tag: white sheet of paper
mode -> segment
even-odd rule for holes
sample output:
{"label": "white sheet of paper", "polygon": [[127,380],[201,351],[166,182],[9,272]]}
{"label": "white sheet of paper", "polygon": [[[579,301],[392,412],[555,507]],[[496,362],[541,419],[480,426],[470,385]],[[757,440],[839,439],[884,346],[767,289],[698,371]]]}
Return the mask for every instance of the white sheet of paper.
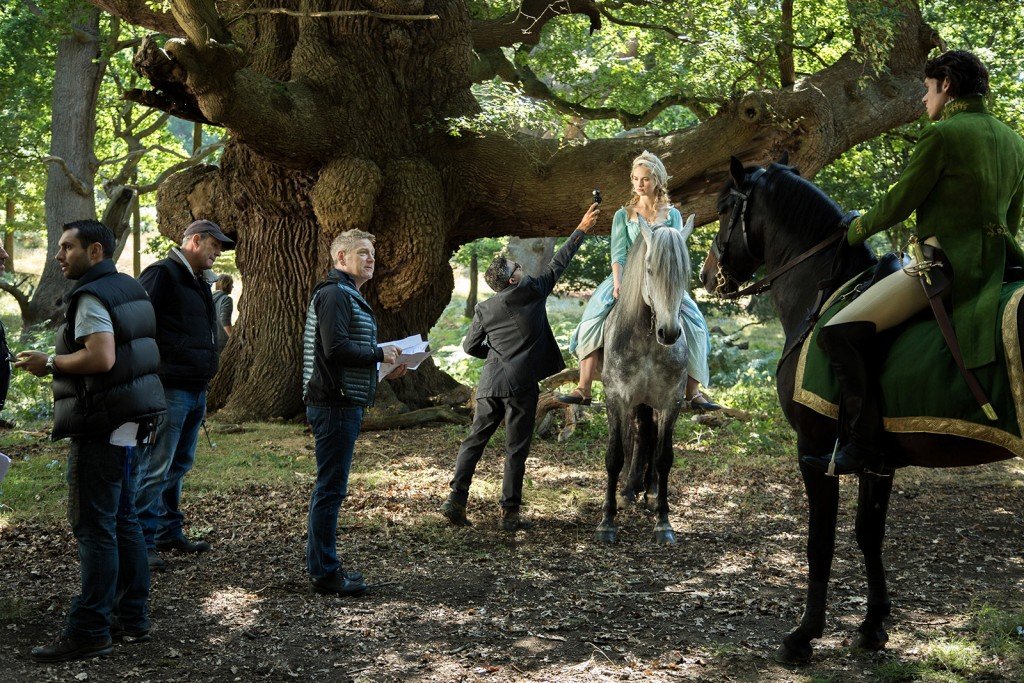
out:
{"label": "white sheet of paper", "polygon": [[405,364],[409,370],[415,370],[424,360],[433,354],[428,349],[429,344],[419,333],[401,340],[386,342],[378,344],[379,347],[390,346],[397,346],[401,351],[399,357],[395,363],[378,363],[378,381],[381,381],[399,365]]}

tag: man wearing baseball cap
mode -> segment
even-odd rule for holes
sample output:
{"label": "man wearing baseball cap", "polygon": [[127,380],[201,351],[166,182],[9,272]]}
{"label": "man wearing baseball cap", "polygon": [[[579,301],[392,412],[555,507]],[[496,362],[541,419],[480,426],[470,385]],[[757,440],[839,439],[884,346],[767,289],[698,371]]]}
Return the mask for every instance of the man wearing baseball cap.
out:
{"label": "man wearing baseball cap", "polygon": [[156,314],[160,362],[159,375],[163,385],[167,404],[167,415],[158,422],[154,441],[140,459],[136,504],[147,546],[150,570],[161,571],[167,567],[158,550],[170,550],[191,553],[205,552],[211,549],[209,542],[188,540],[183,531],[184,518],[179,508],[184,477],[192,467],[200,429],[205,416],[207,386],[219,366],[216,339],[217,318],[210,285],[214,278],[211,268],[222,252],[236,245],[212,220],[197,220],[186,228],[180,248],[173,248],[168,256],[145,269],[139,279],[149,295]]}

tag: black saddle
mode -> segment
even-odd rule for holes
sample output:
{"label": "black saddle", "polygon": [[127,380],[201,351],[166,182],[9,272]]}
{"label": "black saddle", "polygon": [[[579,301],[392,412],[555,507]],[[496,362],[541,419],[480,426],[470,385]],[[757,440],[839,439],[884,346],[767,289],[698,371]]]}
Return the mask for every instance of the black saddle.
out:
{"label": "black saddle", "polygon": [[902,269],[906,264],[903,255],[895,252],[888,252],[880,258],[874,272],[864,288],[865,289],[875,284],[886,277]]}

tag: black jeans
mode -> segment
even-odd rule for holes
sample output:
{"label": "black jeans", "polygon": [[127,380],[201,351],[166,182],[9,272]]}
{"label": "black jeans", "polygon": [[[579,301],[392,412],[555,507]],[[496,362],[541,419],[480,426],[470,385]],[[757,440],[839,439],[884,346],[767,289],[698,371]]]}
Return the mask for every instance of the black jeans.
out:
{"label": "black jeans", "polygon": [[486,397],[477,399],[473,424],[469,436],[463,441],[457,458],[454,477],[451,483],[451,499],[462,505],[466,504],[473,475],[477,465],[489,440],[504,418],[506,423],[506,454],[503,479],[501,505],[504,509],[517,508],[521,505],[525,465],[532,439],[539,391],[534,388],[513,397]]}

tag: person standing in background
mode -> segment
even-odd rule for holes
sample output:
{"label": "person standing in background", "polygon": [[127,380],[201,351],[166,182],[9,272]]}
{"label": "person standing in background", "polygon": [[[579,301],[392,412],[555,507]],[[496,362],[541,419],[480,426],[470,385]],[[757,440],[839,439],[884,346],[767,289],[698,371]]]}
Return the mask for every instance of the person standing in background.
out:
{"label": "person standing in background", "polygon": [[222,274],[217,280],[214,286],[216,291],[212,294],[217,320],[217,341],[216,346],[218,353],[222,352],[233,332],[232,324],[233,306],[233,301],[230,295],[233,289],[233,277],[227,274]]}

